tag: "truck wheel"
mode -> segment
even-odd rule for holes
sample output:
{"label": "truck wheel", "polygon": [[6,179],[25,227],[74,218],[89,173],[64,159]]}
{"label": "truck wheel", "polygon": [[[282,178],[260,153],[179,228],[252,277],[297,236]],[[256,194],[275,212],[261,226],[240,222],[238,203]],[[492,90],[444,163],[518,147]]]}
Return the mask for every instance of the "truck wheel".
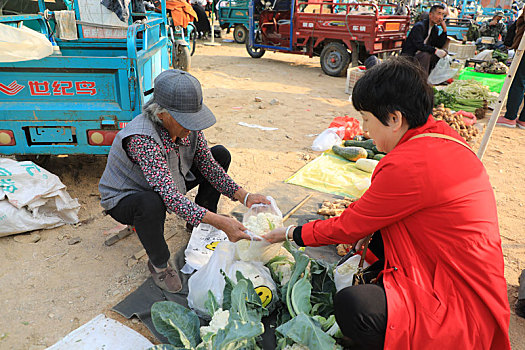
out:
{"label": "truck wheel", "polygon": [[253,58],[260,58],[264,55],[265,51],[263,48],[253,47],[249,45],[249,38],[247,37],[245,41],[246,48],[249,55]]}
{"label": "truck wheel", "polygon": [[190,70],[191,62],[191,56],[189,50],[186,46],[180,45],[172,50],[172,56],[173,68],[188,71]]}
{"label": "truck wheel", "polygon": [[321,53],[320,59],[321,67],[325,74],[332,76],[341,76],[345,75],[350,62],[350,55],[348,51],[344,45],[340,43],[336,42],[331,42],[326,45],[323,49]]}
{"label": "truck wheel", "polygon": [[233,35],[234,37],[235,42],[240,44],[244,44],[247,37],[247,30],[245,26],[241,24],[239,24],[235,26]]}

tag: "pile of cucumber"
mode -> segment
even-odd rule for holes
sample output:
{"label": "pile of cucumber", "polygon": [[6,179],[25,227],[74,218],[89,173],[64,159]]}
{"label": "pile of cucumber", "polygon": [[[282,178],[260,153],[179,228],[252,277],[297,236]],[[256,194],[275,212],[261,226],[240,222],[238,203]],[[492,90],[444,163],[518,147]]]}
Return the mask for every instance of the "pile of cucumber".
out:
{"label": "pile of cucumber", "polygon": [[356,139],[357,137],[352,140],[348,140],[344,141],[344,147],[336,145],[332,147],[332,151],[338,155],[346,159],[354,162],[360,159],[364,158],[373,159],[378,161],[382,159],[386,154],[378,150],[374,143],[373,139],[362,140]]}

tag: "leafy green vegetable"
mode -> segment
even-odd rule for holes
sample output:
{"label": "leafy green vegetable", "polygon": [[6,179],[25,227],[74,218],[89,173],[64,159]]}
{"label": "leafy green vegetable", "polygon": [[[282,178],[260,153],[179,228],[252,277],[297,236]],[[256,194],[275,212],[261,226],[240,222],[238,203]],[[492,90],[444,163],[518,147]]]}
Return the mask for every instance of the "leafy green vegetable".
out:
{"label": "leafy green vegetable", "polygon": [[309,257],[299,251],[291,246],[289,242],[285,242],[284,247],[294,256],[295,262],[293,272],[287,285],[286,298],[286,304],[293,319],[298,314],[294,311],[291,298],[292,298],[292,291],[293,287],[300,277],[304,272],[310,260]]}
{"label": "leafy green vegetable", "polygon": [[200,322],[198,316],[193,312],[183,306],[171,301],[163,301],[154,303],[151,309],[151,315],[154,326],[161,334],[168,338],[169,342],[173,345],[186,348],[194,348],[201,342],[200,333],[199,335]]}
{"label": "leafy green vegetable", "polygon": [[508,54],[503,52],[499,50],[494,50],[492,54],[492,58],[496,59],[497,61],[505,63],[508,59],[509,58]]}
{"label": "leafy green vegetable", "polygon": [[218,331],[216,336],[213,341],[212,349],[217,350],[251,349],[257,349],[255,338],[264,333],[264,327],[262,323],[258,322],[244,322],[235,320],[229,322],[225,329],[222,329]]}
{"label": "leafy green vegetable", "polygon": [[209,290],[208,291],[208,299],[204,304],[207,310],[208,310],[208,314],[209,314],[211,318],[220,307],[213,293]]}
{"label": "leafy green vegetable", "polygon": [[296,314],[305,313],[303,314],[309,315],[311,311],[312,307],[310,300],[312,286],[308,280],[306,275],[293,285],[291,295],[292,306]]}
{"label": "leafy green vegetable", "polygon": [[271,220],[270,222],[269,218],[266,218],[267,221],[269,226],[269,230],[271,231],[275,229],[275,225]]}
{"label": "leafy green vegetable", "polygon": [[177,347],[170,344],[160,344],[149,348],[148,350],[183,350],[186,348]]}
{"label": "leafy green vegetable", "polygon": [[311,350],[322,350],[333,349],[336,344],[334,339],[321,330],[319,323],[307,315],[301,313],[286,323],[278,327],[276,331],[283,335],[283,336],[291,339],[295,342],[306,346]]}
{"label": "leafy green vegetable", "polygon": [[434,106],[438,106],[438,105],[442,104],[446,107],[448,107],[453,104],[456,103],[456,99],[454,95],[450,93],[448,93],[442,90],[438,90],[434,88]]}

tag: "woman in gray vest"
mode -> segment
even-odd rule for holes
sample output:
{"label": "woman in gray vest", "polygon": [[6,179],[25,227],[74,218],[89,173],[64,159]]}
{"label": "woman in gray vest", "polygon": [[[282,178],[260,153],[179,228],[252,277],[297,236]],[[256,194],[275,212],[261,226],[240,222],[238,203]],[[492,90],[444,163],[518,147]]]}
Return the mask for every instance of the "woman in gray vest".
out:
{"label": "woman in gray vest", "polygon": [[[102,205],[108,214],[120,223],[133,225],[149,258],[148,267],[156,284],[165,291],[176,292],[182,288],[178,274],[167,264],[170,253],[164,237],[164,224],[167,211],[181,216],[191,228],[202,222],[209,224],[225,232],[231,241],[251,238],[244,232],[246,228],[236,219],[216,214],[218,201],[221,193],[248,206],[258,203],[270,204],[264,195],[251,194],[234,182],[226,173],[231,160],[229,151],[220,145],[209,148],[202,131],[217,122],[214,115],[203,103],[201,86],[198,80],[187,72],[176,70],[169,70],[162,73],[155,79],[153,98],[143,106],[143,113],[135,118],[116,136],[109,153],[106,167],[99,184]],[[184,196],[186,192],[196,186],[200,186],[194,203]]]}

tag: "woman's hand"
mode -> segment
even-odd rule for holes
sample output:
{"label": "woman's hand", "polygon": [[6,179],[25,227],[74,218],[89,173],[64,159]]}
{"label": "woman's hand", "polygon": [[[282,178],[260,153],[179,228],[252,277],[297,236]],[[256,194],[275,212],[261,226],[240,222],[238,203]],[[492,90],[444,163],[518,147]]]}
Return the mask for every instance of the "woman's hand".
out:
{"label": "woman's hand", "polygon": [[252,238],[245,232],[248,229],[240,222],[234,218],[222,215],[219,215],[208,211],[203,218],[203,222],[211,225],[220,230],[224,231],[228,237],[231,242],[236,242],[242,239],[246,239],[250,240]]}
{"label": "woman's hand", "polygon": [[257,204],[263,204],[270,205],[270,201],[267,198],[267,197],[261,194],[257,194],[257,193],[252,194],[250,193],[247,198],[246,201],[246,205],[249,209],[252,205]]}
{"label": "woman's hand", "polygon": [[273,230],[267,234],[262,236],[264,239],[270,243],[277,243],[282,242],[286,240],[285,234],[287,229],[287,227],[280,227]]}

